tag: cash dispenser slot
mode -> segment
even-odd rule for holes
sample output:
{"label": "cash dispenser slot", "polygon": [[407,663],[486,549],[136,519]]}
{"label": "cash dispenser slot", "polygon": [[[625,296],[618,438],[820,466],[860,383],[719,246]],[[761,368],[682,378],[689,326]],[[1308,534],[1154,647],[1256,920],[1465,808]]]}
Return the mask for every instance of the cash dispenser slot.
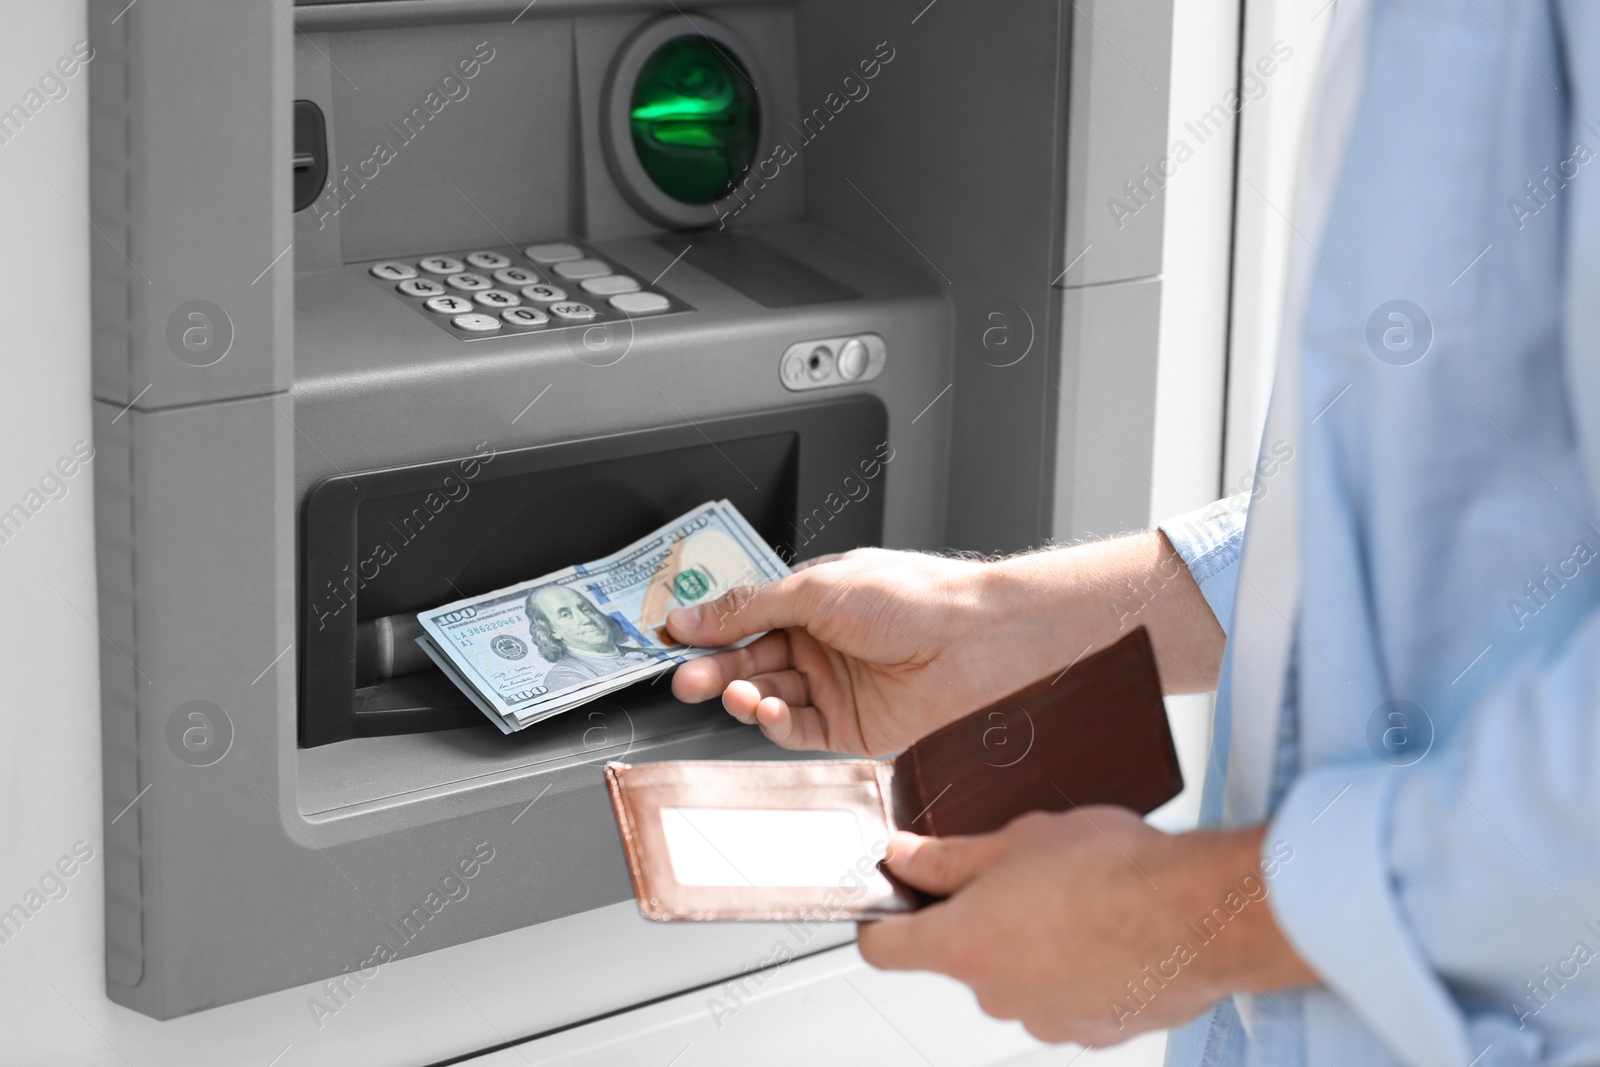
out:
{"label": "cash dispenser slot", "polygon": [[[474,596],[608,553],[708,499],[729,498],[779,553],[793,559],[792,544],[803,543],[807,557],[882,542],[883,494],[873,493],[812,532],[797,534],[797,520],[822,498],[827,477],[869,455],[887,436],[887,413],[879,399],[858,395],[822,403],[498,453],[489,450],[427,463],[328,478],[309,491],[304,510],[304,546],[300,746],[313,747],[354,738],[482,726],[491,729],[477,708],[411,646],[413,614],[462,597]],[[663,688],[646,681],[611,698],[626,707],[636,690],[667,696]]]}

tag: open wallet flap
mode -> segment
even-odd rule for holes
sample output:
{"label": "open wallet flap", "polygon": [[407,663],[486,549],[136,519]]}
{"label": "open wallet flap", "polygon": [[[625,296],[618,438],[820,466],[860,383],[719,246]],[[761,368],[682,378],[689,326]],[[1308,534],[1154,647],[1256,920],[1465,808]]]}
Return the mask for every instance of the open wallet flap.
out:
{"label": "open wallet flap", "polygon": [[1147,813],[1181,792],[1182,781],[1148,633],[1141,627],[1113,645],[931,733],[891,760],[677,761],[638,765],[610,762],[604,768],[641,912],[654,920],[863,920],[909,912],[931,901],[879,867],[890,834],[901,829],[934,836],[988,833],[1029,811],[1059,811],[1092,804],[1111,804]]}

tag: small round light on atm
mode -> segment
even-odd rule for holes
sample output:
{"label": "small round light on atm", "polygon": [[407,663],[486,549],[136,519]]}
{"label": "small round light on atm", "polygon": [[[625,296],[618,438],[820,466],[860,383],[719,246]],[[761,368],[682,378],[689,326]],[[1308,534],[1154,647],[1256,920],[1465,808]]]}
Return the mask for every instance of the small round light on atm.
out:
{"label": "small round light on atm", "polygon": [[760,110],[756,91],[748,70],[727,50],[705,35],[680,35],[664,41],[645,60],[633,85],[629,111],[629,124],[636,156],[648,176],[663,193],[684,204],[707,205],[726,197],[746,173],[755,155],[760,131]]}

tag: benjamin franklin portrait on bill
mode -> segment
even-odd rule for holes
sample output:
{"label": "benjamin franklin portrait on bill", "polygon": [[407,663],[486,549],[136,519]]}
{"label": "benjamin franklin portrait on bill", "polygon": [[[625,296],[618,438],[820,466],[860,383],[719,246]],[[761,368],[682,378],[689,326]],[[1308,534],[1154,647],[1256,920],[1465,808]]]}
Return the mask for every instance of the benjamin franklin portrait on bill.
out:
{"label": "benjamin franklin portrait on bill", "polygon": [[546,585],[530,591],[526,604],[530,633],[542,656],[553,664],[543,683],[551,693],[655,661],[644,649],[628,643],[628,634],[621,624],[601,611],[581,593],[561,585]]}

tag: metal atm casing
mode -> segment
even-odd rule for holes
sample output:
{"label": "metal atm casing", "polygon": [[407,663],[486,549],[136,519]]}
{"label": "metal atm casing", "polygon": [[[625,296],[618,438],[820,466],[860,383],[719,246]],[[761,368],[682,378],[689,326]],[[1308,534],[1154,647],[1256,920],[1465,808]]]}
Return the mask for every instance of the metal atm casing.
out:
{"label": "metal atm casing", "polygon": [[[597,770],[603,759],[778,755],[713,708],[682,708],[661,694],[620,694],[593,718],[554,722],[535,737],[503,739],[481,728],[372,736],[308,748],[302,735],[305,497],[325,479],[452,459],[489,440],[506,455],[588,444],[602,454],[647,431],[713,441],[743,420],[826,405],[831,397],[783,388],[777,358],[793,342],[870,332],[883,336],[890,352],[881,378],[831,391],[859,419],[881,418],[895,456],[878,487],[882,543],[902,547],[1014,548],[1139,514],[1115,479],[1058,492],[1055,471],[1100,447],[1068,412],[1099,397],[1121,406],[1111,447],[1147,453],[1160,204],[1137,216],[1134,234],[1100,234],[1101,257],[1077,256],[1098,234],[1084,189],[1151,145],[1135,120],[1105,149],[1088,79],[1109,53],[1072,29],[1072,5],[1046,0],[1015,5],[999,26],[981,3],[943,0],[936,20],[832,1],[704,5],[768,54],[777,114],[798,117],[879,41],[907,41],[868,99],[847,112],[731,227],[851,286],[858,300],[769,309],[673,253],[612,187],[594,132],[607,46],[671,6],[552,0],[513,22],[520,4],[374,1],[297,7],[291,20],[271,4],[172,0],[116,12],[94,0],[92,219],[107,241],[94,252],[96,475],[106,806],[107,990],[115,1001],[162,1019],[366,967],[383,939],[407,956],[624,899],[629,891]],[[290,210],[290,101],[327,90],[335,171],[341,154],[336,81],[403,76],[405,49],[437,49],[487,28],[561,69],[554,105],[570,111],[559,230],[502,234],[471,196],[420,221],[368,219],[366,251],[331,243]],[[596,367],[562,338],[459,343],[387,302],[359,265],[384,243],[415,253],[569,235],[651,278],[696,310],[638,324],[625,359]],[[221,710],[232,738],[215,763],[186,763],[170,739],[195,701]],[[196,300],[219,310],[230,340],[221,358],[201,366],[182,358],[171,340]],[[1094,323],[1115,320],[1148,338],[1108,380],[1076,357]],[[1024,313],[1029,350],[1010,363],[969,343],[999,301]],[[403,919],[470,858],[478,859],[469,897],[412,930]],[[794,515],[818,506],[850,464],[807,468],[794,481]],[[658,978],[664,991],[735,971],[741,956],[690,960]],[[849,522],[800,554],[849,547]],[[1142,9],[1164,63],[1164,8]],[[978,210],[983,187],[1007,191]]]}

